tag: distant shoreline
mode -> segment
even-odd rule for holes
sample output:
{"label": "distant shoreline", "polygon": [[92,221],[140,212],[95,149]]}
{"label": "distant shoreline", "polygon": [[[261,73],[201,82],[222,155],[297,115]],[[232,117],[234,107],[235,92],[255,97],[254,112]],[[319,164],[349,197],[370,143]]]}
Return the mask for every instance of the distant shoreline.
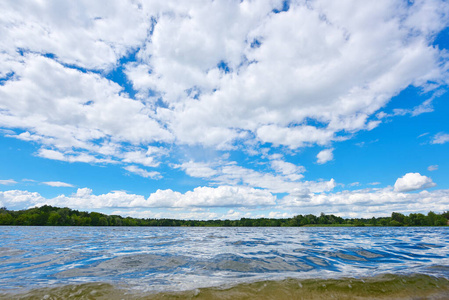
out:
{"label": "distant shoreline", "polygon": [[271,218],[260,218],[254,219],[246,218],[242,218],[238,220],[193,220],[138,218],[124,217],[116,215],[107,215],[96,212],[82,212],[65,207],[66,208],[62,208],[45,205],[40,207],[16,211],[5,208],[0,208],[0,225],[27,226],[130,226],[153,227],[366,227],[433,226],[447,226],[449,222],[449,211],[440,214],[431,212],[426,215],[419,213],[414,213],[406,215],[400,213],[394,212],[388,217],[356,218],[346,219],[331,214],[329,215],[322,213],[318,216],[310,214],[306,215],[298,215],[291,218],[283,218],[279,219]]}

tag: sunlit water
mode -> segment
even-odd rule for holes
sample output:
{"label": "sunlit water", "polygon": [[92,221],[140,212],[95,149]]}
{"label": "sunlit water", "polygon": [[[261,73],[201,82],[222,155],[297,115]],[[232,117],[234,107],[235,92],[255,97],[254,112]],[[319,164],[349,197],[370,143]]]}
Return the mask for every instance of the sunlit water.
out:
{"label": "sunlit water", "polygon": [[113,286],[140,292],[180,291],[206,287],[229,286],[241,283],[265,280],[281,280],[286,278],[309,279],[367,278],[382,274],[408,275],[416,273],[430,275],[440,278],[449,278],[449,228],[281,228],[225,228],[129,227],[0,227],[0,293],[20,292],[38,288],[88,283],[107,283]]}

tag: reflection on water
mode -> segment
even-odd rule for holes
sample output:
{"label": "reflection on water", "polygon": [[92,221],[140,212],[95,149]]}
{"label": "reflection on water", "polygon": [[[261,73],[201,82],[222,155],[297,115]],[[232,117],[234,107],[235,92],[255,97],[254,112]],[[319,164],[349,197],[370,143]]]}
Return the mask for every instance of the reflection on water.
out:
{"label": "reflection on water", "polygon": [[[358,284],[358,279],[384,274],[408,275],[416,273],[434,276],[440,278],[428,277],[423,281],[441,280],[439,286],[448,286],[444,278],[449,278],[449,228],[184,228],[62,227],[0,227],[0,292],[9,293],[24,292],[31,289],[47,287],[44,293],[55,286],[60,293],[71,292],[91,293],[91,288],[97,292],[119,294],[115,289],[128,293],[139,293],[195,290],[199,288],[233,286],[237,284],[268,280],[263,287],[282,285],[282,289],[289,290],[292,281],[295,288],[300,285],[306,286],[304,279],[329,280],[350,277]],[[202,289],[201,293],[211,292],[218,293],[215,289]],[[255,288],[261,283],[253,283],[248,287]],[[348,280],[341,284],[354,286]]]}

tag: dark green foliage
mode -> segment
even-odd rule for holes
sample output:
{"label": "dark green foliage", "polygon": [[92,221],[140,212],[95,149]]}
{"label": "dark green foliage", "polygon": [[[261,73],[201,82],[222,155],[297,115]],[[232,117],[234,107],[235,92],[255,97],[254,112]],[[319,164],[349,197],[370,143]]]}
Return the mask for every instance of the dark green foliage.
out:
{"label": "dark green foliage", "polygon": [[393,223],[393,221],[394,221],[398,223],[399,224],[404,224],[405,217],[406,216],[400,213],[393,212],[391,218]]}
{"label": "dark green foliage", "polygon": [[441,214],[430,212],[426,215],[419,213],[413,213],[407,216],[401,213],[393,212],[391,217],[369,218],[366,219],[362,218],[344,219],[334,215],[327,215],[321,212],[320,216],[315,216],[311,214],[279,219],[269,218],[260,218],[256,219],[244,218],[237,220],[188,220],[166,219],[140,219],[128,217],[124,218],[116,215],[107,215],[96,212],[81,212],[67,208],[59,208],[46,205],[41,207],[17,211],[11,211],[4,207],[0,208],[0,225],[65,226],[177,226],[200,227],[288,227],[311,226],[444,226],[448,224],[449,212],[445,212]]}

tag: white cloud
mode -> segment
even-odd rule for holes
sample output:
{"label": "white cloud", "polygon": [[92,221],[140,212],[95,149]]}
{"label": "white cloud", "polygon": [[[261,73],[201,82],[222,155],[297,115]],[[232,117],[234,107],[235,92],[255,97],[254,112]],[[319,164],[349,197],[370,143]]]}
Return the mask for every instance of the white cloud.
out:
{"label": "white cloud", "polygon": [[[292,193],[280,199],[266,191],[247,187],[220,186],[216,188],[204,187],[199,187],[185,193],[181,193],[170,190],[159,190],[146,198],[142,195],[130,194],[123,191],[113,191],[109,193],[94,196],[91,189],[87,188],[78,189],[76,193],[68,196],[62,195],[50,199],[42,197],[39,193],[18,190],[0,191],[0,207],[7,207],[11,209],[48,205],[87,210],[111,210],[112,214],[128,215],[138,217],[190,219],[237,219],[243,217],[287,217],[299,214],[313,214],[318,215],[322,212],[347,217],[358,217],[389,216],[394,210],[405,214],[418,212],[425,213],[429,211],[441,212],[446,211],[449,204],[449,190],[422,191],[418,193],[409,193],[397,192],[390,187],[378,189],[367,189],[316,194],[303,190]],[[223,214],[219,211],[223,209],[227,209]]]}
{"label": "white cloud", "polygon": [[[282,6],[282,1],[149,1],[109,1],[108,6],[85,0],[69,3],[58,1],[27,3],[20,0],[0,2],[0,78],[5,79],[0,86],[0,125],[2,134],[38,145],[37,156],[60,161],[106,164],[118,164],[129,172],[148,178],[160,178],[160,172],[145,170],[165,163],[180,168],[190,176],[207,180],[218,187],[196,190],[183,194],[166,192],[175,198],[163,201],[178,205],[185,203],[216,204],[215,198],[234,206],[230,194],[245,195],[252,199],[262,192],[268,200],[271,193],[286,193],[306,199],[312,194],[332,191],[336,184],[334,180],[304,181],[305,167],[272,157],[262,168],[255,170],[227,161],[213,163],[190,161],[182,163],[170,161],[171,150],[188,145],[223,150],[244,148],[248,153],[261,154],[270,146],[293,152],[299,148],[317,145],[326,148],[317,154],[317,162],[323,164],[333,159],[332,144],[351,137],[357,131],[374,129],[387,115],[379,111],[391,98],[410,86],[433,93],[433,97],[405,113],[415,115],[432,110],[432,99],[448,81],[448,57],[446,51],[432,45],[433,39],[448,23],[449,7],[445,1],[415,1],[411,4],[399,1],[381,1],[365,2],[350,0],[343,2],[324,0],[291,2],[289,11],[274,15],[273,8]],[[54,198],[62,204],[64,199],[95,208],[95,200],[112,206],[122,202],[117,197],[147,206],[144,198],[121,191],[98,196]],[[398,190],[421,188],[434,184],[431,179],[421,175],[413,182],[404,176],[398,183]],[[121,68],[137,93],[133,98],[119,84],[108,79],[114,70],[120,73]],[[439,133],[432,140],[433,145],[449,142],[449,134]],[[197,203],[189,198],[191,194],[199,197]],[[378,120],[371,119],[377,113]]]}
{"label": "white cloud", "polygon": [[420,134],[418,137],[419,138],[423,137],[429,134],[429,132],[425,132],[427,133]]}
{"label": "white cloud", "polygon": [[272,211],[268,214],[268,218],[285,218],[292,217],[292,214],[290,213],[284,212]]}
{"label": "white cloud", "polygon": [[197,212],[187,211],[189,212],[181,211],[172,212],[170,211],[158,212],[147,210],[116,210],[110,214],[124,216],[124,217],[128,216],[138,218],[154,218],[158,219],[163,218],[175,219],[190,220],[201,220],[222,219],[217,213],[211,212]]}
{"label": "white cloud", "polygon": [[317,157],[317,163],[319,164],[323,164],[328,162],[332,160],[333,160],[333,148],[329,149],[326,149],[319,152],[316,157]]}
{"label": "white cloud", "polygon": [[[336,139],[336,135],[361,130],[369,130],[378,125],[380,121],[369,121],[368,117],[388,102],[390,98],[411,84],[427,89],[431,77],[438,83],[446,76],[444,68],[438,61],[443,55],[428,43],[429,37],[445,27],[447,7],[441,2],[435,2],[431,5],[416,4],[410,6],[386,1],[367,4],[351,1],[338,5],[325,1],[317,1],[307,4],[291,2],[289,11],[279,14],[269,14],[271,8],[254,2],[227,3],[204,2],[177,7],[173,13],[161,16],[154,28],[153,38],[139,54],[146,67],[138,64],[129,65],[128,74],[135,87],[145,96],[150,89],[170,106],[164,113],[179,141],[189,144],[201,144],[223,148],[248,135],[241,132],[254,134],[258,141],[297,148],[313,144],[325,145]],[[230,70],[228,74],[218,67],[224,61]],[[307,125],[308,118],[318,121],[322,126]],[[256,48],[250,45],[256,40],[260,43]]]}
{"label": "white cloud", "polygon": [[31,206],[43,201],[48,200],[44,198],[38,193],[19,190],[10,190],[8,191],[0,191],[0,206],[3,207],[19,206],[22,210],[24,206]]}
{"label": "white cloud", "polygon": [[32,206],[40,206],[45,204],[62,207],[68,207],[82,209],[116,208],[121,207],[145,207],[145,199],[142,195],[129,194],[123,191],[113,191],[106,194],[96,195],[92,194],[92,190],[88,188],[79,188],[76,193],[69,196],[61,195],[51,199],[40,199],[29,204]]}
{"label": "white cloud", "polygon": [[305,168],[302,166],[298,166],[294,164],[284,161],[280,159],[276,159],[269,162],[271,163],[271,167],[278,173],[283,175],[287,178],[293,181],[301,179],[304,177],[301,173],[305,172]]}
{"label": "white cloud", "polygon": [[165,151],[159,148],[155,147],[149,147],[147,151],[146,152],[142,151],[133,151],[125,152],[123,155],[123,162],[140,164],[149,167],[156,167],[161,163],[155,159],[159,156]]}
{"label": "white cloud", "polygon": [[44,158],[55,160],[64,161],[72,163],[74,162],[95,163],[118,163],[112,159],[108,158],[97,158],[96,156],[85,153],[81,153],[74,151],[69,150],[64,152],[48,149],[42,148],[37,151],[37,156]]}
{"label": "white cloud", "polygon": [[[444,1],[417,1],[409,5],[394,1],[380,1],[369,3],[349,1],[337,5],[331,1],[291,2],[289,10],[278,14],[272,12],[273,8],[282,6],[282,1],[213,1],[201,0],[182,3],[175,1],[154,1],[136,2],[108,1],[108,7],[89,1],[70,3],[49,2],[45,4],[8,1],[1,4],[0,77],[12,76],[0,87],[0,126],[24,131],[11,136],[42,145],[41,156],[66,161],[94,163],[126,163],[152,167],[160,164],[160,158],[146,152],[147,147],[159,143],[168,148],[173,143],[185,145],[201,145],[218,149],[234,149],[247,143],[265,143],[294,149],[314,145],[328,146],[332,142],[347,138],[354,132],[374,129],[381,121],[369,119],[393,97],[410,85],[429,91],[436,90],[447,81],[447,55],[431,44],[433,37],[447,25],[448,7]],[[112,69],[122,67],[138,94],[131,100],[121,86],[105,78]],[[410,113],[415,115],[432,109],[430,99]],[[129,55],[131,61],[121,66],[119,61]]]}
{"label": "white cloud", "polygon": [[[310,190],[313,192],[321,192],[331,190],[336,186],[333,180],[323,182],[305,181],[291,180],[291,176],[275,175],[268,173],[264,173],[234,165],[225,165],[220,170],[220,175],[213,179],[220,184],[238,184],[242,183],[254,187],[263,188],[275,193],[289,193],[294,190],[300,188],[305,188]],[[301,176],[295,176],[298,178]]]}
{"label": "white cloud", "polygon": [[332,190],[337,185],[333,179],[326,181],[300,181],[304,177],[301,173],[305,171],[304,166],[298,166],[288,162],[284,161],[279,158],[274,158],[269,163],[270,167],[276,172],[262,172],[247,168],[238,166],[236,162],[219,161],[206,163],[207,162],[198,162],[190,161],[177,166],[185,171],[189,175],[193,177],[202,178],[219,185],[242,185],[257,188],[265,189],[272,193],[290,193],[295,190],[300,189],[306,189],[311,192],[315,193]]}
{"label": "white cloud", "polygon": [[180,165],[175,166],[179,168],[180,168],[186,172],[186,174],[192,177],[203,178],[210,178],[218,174],[218,171],[214,170],[211,165],[211,164],[203,162],[196,162],[191,160],[191,161],[183,163]]}
{"label": "white cloud", "polygon": [[411,115],[413,116],[417,116],[424,113],[433,112],[434,110],[432,104],[432,100],[434,99],[430,99],[423,102],[423,103],[416,107],[411,111]]}
{"label": "white cloud", "polygon": [[428,170],[429,171],[434,171],[438,170],[438,165],[431,165],[427,168]]}
{"label": "white cloud", "polygon": [[161,178],[161,176],[159,172],[155,171],[151,171],[151,172],[138,167],[134,165],[130,165],[132,166],[128,166],[124,167],[124,169],[130,172],[146,178],[159,179]]}
{"label": "white cloud", "polygon": [[433,144],[444,144],[448,142],[449,142],[449,134],[443,133],[442,132],[437,134],[436,134],[431,142]]}
{"label": "white cloud", "polygon": [[14,180],[12,179],[9,179],[5,180],[0,180],[0,185],[10,185],[18,183]]}
{"label": "white cloud", "polygon": [[418,173],[407,173],[402,177],[397,179],[394,186],[394,190],[397,192],[405,192],[417,190],[424,189],[436,186],[436,185],[432,180],[432,179],[426,176],[422,175]]}
{"label": "white cloud", "polygon": [[94,150],[96,146],[88,143],[93,140],[111,137],[115,140],[133,143],[142,143],[170,139],[170,134],[160,127],[156,121],[152,119],[144,104],[130,99],[120,93],[122,89],[119,85],[93,73],[86,73],[68,68],[48,58],[36,55],[28,55],[24,57],[23,68],[16,71],[20,80],[8,81],[0,88],[2,99],[0,103],[5,111],[1,125],[9,127],[29,128],[34,132],[28,132],[24,139],[31,139],[45,144],[48,143],[61,149],[73,147]]}
{"label": "white cloud", "polygon": [[102,4],[89,1],[65,2],[53,1],[37,2],[20,1],[3,1],[0,5],[1,12],[0,23],[4,29],[0,38],[3,50],[4,59],[10,62],[6,67],[13,65],[14,60],[21,60],[16,50],[53,54],[57,60],[67,64],[74,65],[89,69],[109,69],[114,67],[118,59],[140,45],[147,38],[147,32],[151,25],[151,18],[144,14],[137,3],[118,1],[108,1],[107,7]]}
{"label": "white cloud", "polygon": [[50,181],[46,182],[42,182],[43,184],[54,187],[74,187],[73,185],[68,183],[57,181]]}
{"label": "white cloud", "polygon": [[223,220],[229,219],[231,220],[234,219],[239,219],[243,217],[244,217],[244,213],[243,215],[242,212],[231,209],[225,214],[224,214],[219,218]]}
{"label": "white cloud", "polygon": [[292,148],[302,147],[313,144],[325,145],[330,141],[334,140],[334,132],[329,130],[318,129],[312,126],[301,126],[293,128],[287,128],[274,125],[266,125],[258,128],[257,133],[258,138],[263,142],[267,143],[271,143],[275,145],[288,145]]}
{"label": "white cloud", "polygon": [[31,54],[23,57],[22,68],[16,71],[19,80],[7,81],[0,89],[0,126],[25,129],[22,133],[7,136],[34,142],[43,145],[37,154],[42,157],[52,159],[71,162],[102,163],[116,163],[120,162],[137,163],[147,166],[158,166],[161,155],[167,150],[151,146],[153,142],[171,141],[172,135],[155,120],[151,109],[141,102],[133,100],[121,93],[122,87],[94,73],[86,73],[66,67],[48,58]]}
{"label": "white cloud", "polygon": [[299,213],[303,214],[307,213],[318,214],[321,212],[334,214],[345,217],[364,217],[369,218],[373,216],[389,216],[394,211],[407,214],[419,212],[426,213],[430,211],[441,212],[446,211],[449,204],[449,190],[423,191],[416,193],[407,193],[397,192],[390,188],[385,188],[381,189],[367,189],[351,191],[346,190],[341,192],[325,194],[325,193],[303,197],[289,195],[278,201],[279,208],[287,209],[293,213]]}
{"label": "white cloud", "polygon": [[0,192],[0,206],[13,206],[19,203],[23,206],[35,206],[48,205],[81,209],[127,208],[184,208],[207,207],[246,207],[271,206],[275,205],[277,197],[264,190],[242,187],[221,186],[216,188],[204,187],[198,187],[183,194],[170,190],[158,190],[146,199],[142,195],[130,194],[123,191],[113,191],[106,194],[94,195],[91,189],[87,188],[79,188],[76,193],[69,196],[61,195],[51,199],[43,198],[40,194],[17,190]]}
{"label": "white cloud", "polygon": [[58,151],[53,150],[49,149],[45,149],[41,148],[38,152],[38,156],[45,158],[56,160],[65,161],[66,159],[64,154]]}
{"label": "white cloud", "polygon": [[[410,109],[403,109],[401,108],[393,109],[393,113],[389,114],[382,112],[377,113],[376,116],[379,119],[383,119],[390,118],[396,116],[401,116],[410,115],[413,117],[426,113],[433,112],[434,110],[432,103],[434,99],[444,94],[446,91],[442,89],[434,91],[430,98],[424,101],[420,104]],[[438,85],[429,85],[433,87],[429,90],[431,90],[438,87]],[[421,137],[429,133],[424,133],[417,137]],[[424,86],[424,90],[426,89]]]}
{"label": "white cloud", "polygon": [[22,179],[22,182],[38,182],[36,180],[30,179],[24,178],[26,179]]}
{"label": "white cloud", "polygon": [[216,188],[204,187],[196,187],[193,191],[189,191],[184,194],[170,190],[159,190],[151,195],[148,199],[149,206],[154,207],[226,207],[230,206],[235,207],[273,206],[277,198],[267,191],[263,190],[246,187],[232,186],[220,186]]}

